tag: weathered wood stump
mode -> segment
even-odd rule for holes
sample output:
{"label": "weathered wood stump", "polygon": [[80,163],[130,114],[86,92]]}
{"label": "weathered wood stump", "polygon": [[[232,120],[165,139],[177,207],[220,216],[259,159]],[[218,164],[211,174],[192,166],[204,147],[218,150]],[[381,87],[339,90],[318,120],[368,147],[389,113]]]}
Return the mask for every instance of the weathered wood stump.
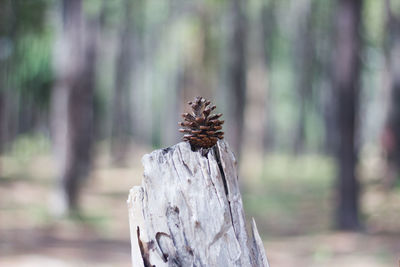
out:
{"label": "weathered wood stump", "polygon": [[239,189],[238,176],[235,158],[225,141],[219,141],[204,157],[202,151],[193,152],[188,143],[182,142],[170,148],[155,151],[144,156],[142,160],[144,167],[144,178],[141,186],[136,186],[131,189],[128,201],[132,251],[132,265],[136,267],[159,266],[216,266],[220,267],[243,266],[268,266],[267,260],[262,242],[253,219],[251,227],[251,235],[247,234],[242,201]]}

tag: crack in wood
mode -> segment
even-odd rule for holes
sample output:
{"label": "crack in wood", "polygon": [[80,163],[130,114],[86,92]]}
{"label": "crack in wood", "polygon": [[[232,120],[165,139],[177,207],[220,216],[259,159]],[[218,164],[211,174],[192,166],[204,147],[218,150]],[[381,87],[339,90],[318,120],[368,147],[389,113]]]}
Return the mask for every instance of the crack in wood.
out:
{"label": "crack in wood", "polygon": [[188,172],[190,177],[193,177],[194,175],[193,173],[187,164],[184,160],[182,156],[182,153],[180,149],[178,149],[179,153],[179,158],[181,161],[183,165]]}
{"label": "crack in wood", "polygon": [[222,165],[219,151],[217,147],[214,147],[214,150],[217,164],[220,171],[222,181],[223,181],[224,188],[228,203],[231,220],[232,225],[236,233],[232,212],[232,208],[229,194],[228,185],[226,179],[225,173]]}
{"label": "crack in wood", "polygon": [[212,148],[214,149],[216,161],[220,172],[223,183],[226,196],[227,196],[228,202],[230,202],[229,199],[229,193],[226,179],[222,164],[221,165],[220,154],[217,147]]}
{"label": "crack in wood", "polygon": [[138,225],[137,230],[138,244],[139,246],[143,261],[145,267],[156,267],[156,266],[151,264],[150,262],[149,255],[149,251],[152,247],[153,245],[153,241],[149,242],[145,242],[143,243],[140,238],[140,229]]}

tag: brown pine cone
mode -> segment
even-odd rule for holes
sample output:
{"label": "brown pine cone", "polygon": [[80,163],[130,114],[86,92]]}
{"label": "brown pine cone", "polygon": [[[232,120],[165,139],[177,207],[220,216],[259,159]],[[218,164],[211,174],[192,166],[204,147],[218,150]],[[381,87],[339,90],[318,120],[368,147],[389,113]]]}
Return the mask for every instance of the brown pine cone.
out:
{"label": "brown pine cone", "polygon": [[210,102],[202,97],[196,97],[194,101],[188,103],[191,107],[193,111],[192,113],[183,113],[182,116],[184,119],[184,121],[179,123],[183,128],[178,131],[185,133],[182,139],[189,142],[191,145],[193,150],[197,150],[201,148],[207,149],[213,147],[217,143],[218,139],[223,139],[224,132],[220,131],[224,122],[218,119],[223,115],[221,113],[209,115],[217,106],[210,106]]}

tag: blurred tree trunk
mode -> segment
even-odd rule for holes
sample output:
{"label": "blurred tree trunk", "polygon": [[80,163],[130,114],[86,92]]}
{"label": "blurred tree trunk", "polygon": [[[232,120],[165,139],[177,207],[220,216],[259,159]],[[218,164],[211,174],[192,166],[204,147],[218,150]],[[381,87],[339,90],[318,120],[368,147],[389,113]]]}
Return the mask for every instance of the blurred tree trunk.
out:
{"label": "blurred tree trunk", "polygon": [[[170,146],[175,143],[179,142],[181,136],[177,130],[177,121],[179,121],[181,117],[180,115],[186,105],[187,101],[192,100],[192,98],[182,99],[186,86],[190,88],[191,84],[184,84],[191,77],[184,77],[187,75],[192,77],[195,72],[198,75],[193,84],[195,88],[199,85],[201,86],[200,90],[202,93],[195,93],[198,95],[206,96],[205,92],[201,91],[205,87],[208,91],[209,85],[207,78],[204,74],[204,67],[201,63],[202,58],[193,58],[192,64],[196,64],[197,70],[185,62],[184,53],[180,53],[180,46],[170,49],[176,65],[166,70],[165,81],[169,88],[160,94],[163,95],[160,107],[160,125],[162,133],[160,135],[160,144],[163,146]],[[195,17],[199,19],[199,25],[203,25],[204,18],[202,17],[203,13],[192,12],[182,10],[185,5],[186,1],[168,1],[166,21],[162,24],[167,25],[176,25],[176,24],[183,12],[189,12],[186,14]],[[198,42],[200,49],[204,48],[205,27],[199,27]]]}
{"label": "blurred tree trunk", "polygon": [[[333,87],[333,63],[333,56],[332,51],[334,47],[335,30],[334,23],[335,17],[334,6],[336,6],[334,2],[313,1],[312,14],[313,12],[314,21],[318,21],[318,25],[313,28],[315,41],[314,48],[315,49],[314,56],[315,61],[314,66],[315,88],[319,89],[314,91],[314,100],[317,104],[316,111],[321,118],[324,131],[323,141],[319,150],[320,152],[334,156],[338,142],[337,141],[336,127],[337,123],[335,108],[336,109],[337,105]],[[317,36],[322,36],[320,35],[326,36],[323,38],[315,38]]]}
{"label": "blurred tree trunk", "polygon": [[230,107],[231,112],[230,121],[230,131],[231,140],[229,140],[232,145],[232,147],[238,158],[240,158],[241,146],[243,137],[244,115],[244,109],[246,101],[246,28],[247,24],[245,10],[246,2],[238,0],[233,0],[231,4],[232,29],[228,59],[228,89],[230,100],[228,104]]}
{"label": "blurred tree trunk", "polygon": [[[325,154],[334,156],[336,152],[338,144],[338,136],[336,133],[337,125],[338,121],[337,116],[337,109],[338,105],[335,96],[334,88],[331,87],[333,79],[332,75],[331,66],[328,70],[324,70],[328,73],[327,74],[324,81],[326,90],[322,91],[321,102],[321,111],[324,127],[324,138],[323,151]],[[328,59],[331,61],[333,59]]]}
{"label": "blurred tree trunk", "polygon": [[396,13],[394,8],[392,8],[390,0],[386,0],[386,12],[387,16],[386,21],[386,27],[387,37],[385,45],[386,58],[386,62],[389,75],[390,97],[390,105],[388,111],[387,119],[382,138],[382,144],[387,156],[387,181],[388,186],[392,186],[399,177],[400,167],[400,64],[399,60],[400,56],[400,10]]}
{"label": "blurred tree trunk", "polygon": [[337,227],[343,230],[354,230],[359,228],[359,184],[356,175],[356,167],[358,150],[355,143],[356,123],[358,102],[360,86],[360,59],[361,39],[360,35],[361,21],[362,0],[338,0],[337,14],[336,15],[337,31],[335,63],[335,69],[334,84],[338,98],[338,134],[340,141],[337,153],[338,170]]}
{"label": "blurred tree trunk", "polygon": [[52,126],[54,141],[54,147],[58,164],[58,171],[61,201],[57,211],[62,213],[67,210],[74,211],[78,210],[79,193],[83,180],[88,176],[92,158],[93,96],[95,77],[96,39],[93,22],[87,25],[91,27],[85,30],[81,0],[63,0],[63,27],[60,45],[58,52],[61,57],[57,69],[57,79],[52,97]]}
{"label": "blurred tree trunk", "polygon": [[312,19],[312,10],[313,0],[308,0],[310,1],[303,2],[298,15],[295,37],[294,65],[296,76],[296,83],[299,105],[299,113],[294,135],[294,152],[297,154],[304,152],[306,139],[305,128],[307,116],[307,108],[310,104],[312,95],[313,78],[314,72],[313,67],[315,56],[314,52],[315,50],[315,39],[313,34]]}
{"label": "blurred tree trunk", "polygon": [[[4,122],[4,96],[3,89],[0,88],[0,154],[1,156],[3,152],[4,136],[5,127]],[[0,178],[1,178],[3,173],[2,170],[3,170],[2,166],[2,162],[0,159]],[[2,78],[1,67],[0,68],[0,79],[2,79]],[[0,80],[0,84],[2,85],[2,80]]]}
{"label": "blurred tree trunk", "polygon": [[[7,69],[8,62],[7,57],[3,58],[0,58],[0,154],[3,152],[7,127],[6,126],[6,104],[5,100],[7,85],[7,80],[8,76]],[[9,12],[10,1],[0,1],[0,4],[2,4],[2,9],[0,12],[0,38],[5,40],[9,34],[10,27],[7,22],[11,21],[9,17],[11,12]],[[2,173],[1,162],[0,163],[0,178]]]}
{"label": "blurred tree trunk", "polygon": [[272,57],[274,50],[273,41],[276,36],[277,23],[276,14],[276,0],[272,0],[266,4],[264,3],[261,13],[261,23],[262,31],[263,51],[266,71],[267,73],[267,89],[265,103],[265,112],[263,130],[263,152],[266,152],[266,150],[274,148],[275,138],[276,133],[275,132],[276,127],[274,123],[273,116],[274,105],[273,101],[272,86],[270,71],[272,67],[273,61]]}
{"label": "blurred tree trunk", "polygon": [[123,166],[129,147],[129,139],[132,125],[130,104],[131,102],[131,87],[132,83],[131,77],[133,65],[133,50],[134,40],[132,12],[132,0],[124,0],[124,17],[120,34],[119,48],[116,65],[115,86],[113,96],[113,115],[111,135],[112,135],[111,146],[111,151],[114,163],[122,164]]}
{"label": "blurred tree trunk", "polygon": [[32,131],[38,123],[37,118],[38,110],[37,106],[34,105],[33,100],[30,96],[26,96],[22,93],[18,93],[19,104],[20,103],[18,110],[18,130],[17,135],[22,134],[32,132]]}
{"label": "blurred tree trunk", "polygon": [[1,117],[2,144],[2,149],[7,149],[9,145],[15,138],[17,134],[18,114],[17,95],[17,90],[13,86],[11,80],[15,58],[15,49],[13,49],[17,39],[17,24],[15,16],[16,11],[15,2],[8,0],[2,0],[0,3],[0,38],[8,49],[5,49],[6,53],[0,60],[0,90],[2,95],[1,112],[2,112]]}

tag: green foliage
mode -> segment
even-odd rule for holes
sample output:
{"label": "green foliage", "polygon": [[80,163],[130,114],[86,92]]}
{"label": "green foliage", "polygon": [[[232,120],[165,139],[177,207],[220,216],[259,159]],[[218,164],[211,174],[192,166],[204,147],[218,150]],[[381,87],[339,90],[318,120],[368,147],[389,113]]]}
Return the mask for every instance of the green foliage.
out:
{"label": "green foliage", "polygon": [[[377,47],[382,46],[385,32],[385,20],[386,22],[385,13],[385,1],[365,0],[364,8],[363,12],[364,30],[364,38],[365,44]],[[391,1],[394,2],[399,2],[397,1]]]}
{"label": "green foliage", "polygon": [[[132,45],[133,53],[132,75],[132,103],[135,120],[144,118],[147,122],[137,122],[133,127],[140,137],[145,132],[148,141],[158,147],[162,145],[166,121],[166,114],[169,106],[194,93],[193,87],[198,92],[209,86],[208,92],[224,102],[229,91],[227,87],[225,73],[231,26],[231,3],[225,0],[213,1],[209,0],[197,2],[187,1],[129,0],[98,1],[83,0],[84,20],[101,15],[98,58],[96,69],[96,83],[95,116],[106,136],[109,131],[112,105],[113,89],[115,85],[115,64],[118,53],[120,33],[127,27],[133,37]],[[305,124],[305,151],[315,151],[320,149],[324,142],[324,110],[326,105],[321,99],[332,96],[325,90],[331,90],[332,59],[335,33],[334,29],[335,1],[325,0],[296,1],[290,0],[250,0],[245,7],[248,24],[248,71],[258,64],[264,64],[266,77],[259,81],[267,81],[268,93],[262,92],[267,96],[268,124],[272,129],[275,150],[288,152],[292,150],[294,130],[298,124],[299,102],[296,81],[301,70],[293,68],[296,56],[293,52],[298,44],[293,37],[296,32],[296,24],[302,19],[295,7],[310,9],[311,19],[310,24],[316,58],[312,64],[312,91],[307,102]],[[48,110],[52,85],[54,81],[52,50],[55,39],[54,18],[60,19],[62,2],[58,0],[0,0],[0,61],[3,54],[9,54],[6,60],[0,62],[7,70],[0,69],[0,73],[1,91],[5,88],[19,100],[21,106],[27,103],[34,109]],[[365,0],[363,13],[364,25],[363,82],[367,98],[367,107],[381,92],[373,89],[378,88],[382,74],[384,27],[385,20],[384,1]],[[230,107],[229,103],[218,103],[224,112]],[[2,52],[2,44],[9,44],[7,49]],[[398,5],[396,1],[392,1],[394,11]],[[254,58],[260,55],[265,56],[262,60]],[[373,129],[378,123],[371,123]],[[255,36],[261,33],[266,36]],[[6,75],[6,81],[1,80]]]}
{"label": "green foliage", "polygon": [[105,213],[100,213],[97,211],[86,211],[85,213],[78,211],[72,211],[68,216],[64,218],[67,222],[69,221],[73,223],[79,223],[87,225],[91,227],[104,234],[106,234],[109,229],[110,221],[111,223],[111,217],[108,215],[103,214]]}
{"label": "green foliage", "polygon": [[259,229],[265,233],[293,234],[294,230],[297,234],[316,232],[329,229],[332,215],[331,210],[331,197],[335,172],[334,167],[334,163],[331,158],[315,155],[306,155],[299,157],[295,157],[282,154],[275,154],[266,156],[264,163],[264,168],[258,179],[247,186],[243,194],[245,209],[249,216],[253,216],[258,218]]}
{"label": "green foliage", "polygon": [[49,102],[51,87],[53,80],[53,72],[51,64],[52,38],[51,33],[46,32],[42,35],[27,34],[21,37],[17,44],[16,55],[15,70],[12,77],[13,79],[12,83],[19,92],[25,97],[30,98],[40,107],[47,107]]}
{"label": "green foliage", "polygon": [[[93,17],[97,17],[100,13],[102,10],[104,3],[104,1],[82,1],[83,9],[84,14],[88,17],[90,18]],[[117,2],[119,1],[115,1],[113,2]]]}
{"label": "green foliage", "polygon": [[51,1],[47,0],[27,1],[23,0],[9,1],[3,0],[4,4],[8,11],[8,18],[7,22],[0,32],[0,39],[9,40],[11,53],[4,59],[4,63],[7,67],[7,71],[4,75],[7,79],[7,85],[0,88],[10,90],[15,94],[19,94],[24,95],[24,99],[30,99],[41,108],[47,107],[49,100],[51,86],[53,78],[51,62],[51,54],[53,42],[52,29],[46,22],[47,15],[46,14]]}
{"label": "green foliage", "polygon": [[23,35],[28,32],[40,34],[44,27],[47,9],[47,8],[52,1],[50,0],[36,0],[32,1],[26,0],[0,0],[0,6],[2,7],[0,11],[0,36],[7,36],[11,38],[18,36]]}
{"label": "green foliage", "polygon": [[25,164],[31,160],[31,159],[39,154],[49,153],[50,149],[50,143],[49,139],[42,135],[36,134],[37,135],[25,134],[23,135],[19,135],[12,145],[10,156],[22,164]]}

